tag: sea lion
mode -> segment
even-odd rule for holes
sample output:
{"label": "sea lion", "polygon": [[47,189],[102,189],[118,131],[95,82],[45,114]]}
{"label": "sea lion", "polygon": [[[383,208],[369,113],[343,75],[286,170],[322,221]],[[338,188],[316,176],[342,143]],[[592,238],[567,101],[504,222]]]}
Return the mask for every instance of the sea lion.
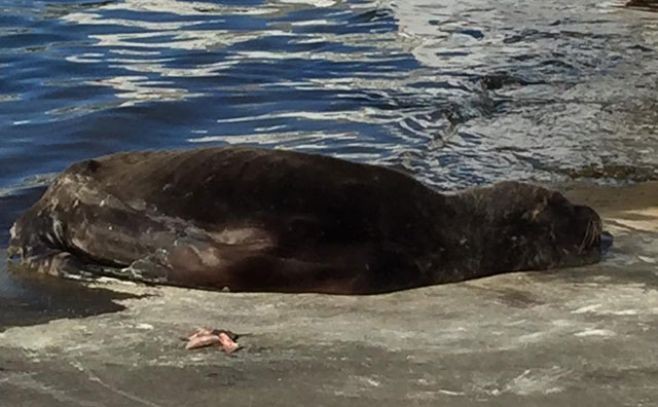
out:
{"label": "sea lion", "polygon": [[573,205],[559,193],[537,186],[516,182],[506,182],[453,194],[442,194],[403,173],[379,166],[357,163],[319,155],[242,147],[228,147],[187,150],[120,153],[74,164],[55,179],[41,199],[18,220],[11,229],[10,253],[17,261],[41,272],[58,275],[101,274],[145,282],[236,291],[309,292],[344,294],[372,294],[458,281],[517,270],[541,270],[595,263],[601,258],[602,230],[600,217],[589,207]]}

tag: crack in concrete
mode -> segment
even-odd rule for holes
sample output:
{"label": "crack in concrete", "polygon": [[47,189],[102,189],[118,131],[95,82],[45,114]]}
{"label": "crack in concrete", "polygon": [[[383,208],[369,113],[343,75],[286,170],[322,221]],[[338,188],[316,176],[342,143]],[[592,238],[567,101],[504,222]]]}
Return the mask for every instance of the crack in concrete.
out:
{"label": "crack in concrete", "polygon": [[96,383],[107,390],[112,392],[127,399],[149,407],[162,407],[158,404],[150,401],[128,392],[120,389],[112,385],[105,382],[99,377],[93,373],[90,369],[86,369],[80,362],[75,361],[69,363],[75,368],[86,375],[89,381]]}
{"label": "crack in concrete", "polygon": [[72,396],[65,391],[56,388],[50,385],[48,385],[34,378],[37,373],[20,373],[16,374],[12,374],[4,378],[0,379],[0,384],[6,384],[25,390],[37,392],[51,397],[56,401],[70,405],[75,405],[83,407],[104,407],[103,405],[95,402],[86,400]]}

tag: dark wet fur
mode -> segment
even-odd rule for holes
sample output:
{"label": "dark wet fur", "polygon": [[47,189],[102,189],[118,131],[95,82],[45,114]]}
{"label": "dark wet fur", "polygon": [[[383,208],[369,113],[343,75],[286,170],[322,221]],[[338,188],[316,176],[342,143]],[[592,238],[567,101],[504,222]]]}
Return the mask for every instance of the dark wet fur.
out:
{"label": "dark wet fur", "polygon": [[147,282],[238,291],[316,292],[351,294],[378,293],[462,280],[516,270],[539,270],[598,262],[601,225],[598,215],[588,207],[572,205],[559,193],[536,186],[510,181],[453,195],[443,195],[400,172],[377,166],[359,164],[317,155],[248,148],[211,148],[194,150],[124,153],[78,163],[60,175],[38,202],[14,224],[10,246],[15,259],[38,271],[57,275],[100,274]]}
{"label": "dark wet fur", "polygon": [[644,9],[652,11],[657,11],[658,13],[658,0],[631,0],[626,3],[626,7],[631,7]]}

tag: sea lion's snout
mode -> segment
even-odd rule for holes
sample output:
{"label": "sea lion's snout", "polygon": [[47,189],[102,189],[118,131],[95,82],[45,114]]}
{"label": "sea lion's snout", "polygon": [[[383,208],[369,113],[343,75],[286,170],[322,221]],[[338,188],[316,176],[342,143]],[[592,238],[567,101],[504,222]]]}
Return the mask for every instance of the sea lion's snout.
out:
{"label": "sea lion's snout", "polygon": [[[565,225],[567,227],[564,229],[567,234],[572,234],[578,239],[577,243],[580,252],[584,252],[595,249],[598,253],[598,248],[602,231],[602,222],[600,217],[597,212],[588,206],[580,205],[573,205],[574,215]],[[574,226],[579,232],[574,234]]]}
{"label": "sea lion's snout", "polygon": [[614,239],[612,234],[608,233],[610,232],[603,231],[600,236],[600,250],[601,254],[605,254],[612,247]]}
{"label": "sea lion's snout", "polygon": [[551,210],[547,212],[546,220],[551,225],[550,229],[553,237],[553,242],[558,250],[556,252],[559,258],[556,262],[562,266],[569,267],[591,264],[599,261],[604,253],[603,247],[609,247],[611,243],[611,236],[604,234],[602,219],[594,209],[588,206],[574,204],[565,199],[558,199],[553,196]]}

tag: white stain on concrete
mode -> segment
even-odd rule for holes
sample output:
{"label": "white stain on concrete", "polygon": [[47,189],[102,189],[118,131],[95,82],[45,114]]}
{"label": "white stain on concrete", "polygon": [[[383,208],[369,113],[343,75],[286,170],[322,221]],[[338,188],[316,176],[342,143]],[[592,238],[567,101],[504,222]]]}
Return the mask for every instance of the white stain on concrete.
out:
{"label": "white stain on concrete", "polygon": [[529,334],[523,335],[518,338],[518,341],[524,344],[531,343],[535,343],[540,341],[545,337],[547,333],[545,332],[536,332]]}
{"label": "white stain on concrete", "polygon": [[551,394],[560,392],[564,390],[563,386],[560,383],[564,377],[568,375],[569,371],[558,367],[554,367],[546,369],[530,369],[526,370],[521,374],[514,378],[505,385],[502,391],[524,396],[536,394]]}
{"label": "white stain on concrete", "polygon": [[451,396],[463,396],[466,394],[463,392],[459,392],[442,389],[438,389],[437,393],[446,395]]}
{"label": "white stain on concrete", "polygon": [[656,264],[658,261],[654,258],[649,257],[645,256],[639,256],[641,255],[637,256],[640,260],[646,263],[652,264]]}
{"label": "white stain on concrete", "polygon": [[574,334],[574,336],[581,337],[590,337],[594,336],[603,337],[609,337],[616,336],[616,333],[610,330],[604,329],[586,329],[588,330],[581,331]]}
{"label": "white stain on concrete", "polygon": [[601,308],[602,304],[594,304],[590,305],[584,306],[573,311],[572,310],[572,314],[580,314],[593,312]]}
{"label": "white stain on concrete", "polygon": [[638,310],[632,309],[627,309],[625,310],[613,311],[609,312],[610,315],[621,316],[634,316],[639,314]]}
{"label": "white stain on concrete", "polygon": [[372,387],[379,387],[381,386],[381,382],[371,377],[356,377],[356,379],[362,383]]}

